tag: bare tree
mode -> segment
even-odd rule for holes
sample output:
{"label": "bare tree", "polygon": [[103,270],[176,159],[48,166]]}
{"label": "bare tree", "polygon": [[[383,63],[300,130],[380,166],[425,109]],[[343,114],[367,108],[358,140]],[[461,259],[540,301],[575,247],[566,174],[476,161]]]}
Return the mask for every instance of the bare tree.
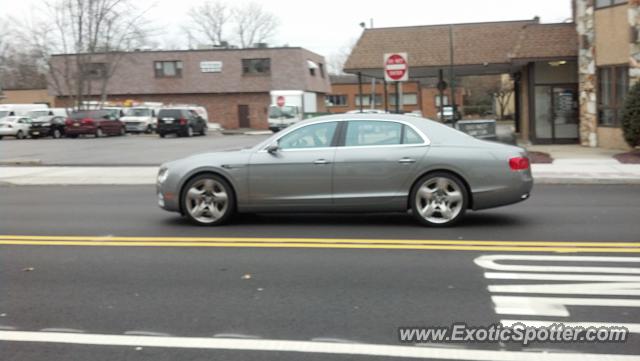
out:
{"label": "bare tree", "polygon": [[188,15],[193,25],[183,27],[189,41],[191,47],[194,42],[205,43],[213,45],[218,45],[226,40],[223,35],[227,25],[231,17],[231,11],[225,3],[215,0],[209,0],[199,6],[193,7],[188,11]]}
{"label": "bare tree", "polygon": [[327,61],[327,65],[329,74],[336,75],[340,75],[344,74],[344,66],[354,47],[357,41],[356,39],[351,39],[348,43],[344,45],[328,56]]}
{"label": "bare tree", "polygon": [[108,83],[122,59],[123,52],[141,47],[146,40],[147,30],[143,11],[139,11],[133,4],[133,0],[58,0],[46,4],[44,15],[42,19],[26,26],[22,36],[45,61],[49,83],[58,95],[68,95],[74,107],[81,108],[85,100],[97,95],[101,101],[106,100]]}
{"label": "bare tree", "polygon": [[236,39],[242,48],[251,47],[258,43],[263,43],[268,41],[274,36],[279,24],[279,19],[273,14],[267,11],[258,3],[252,2],[245,5],[238,7],[233,10],[233,19],[235,26],[235,35]]}

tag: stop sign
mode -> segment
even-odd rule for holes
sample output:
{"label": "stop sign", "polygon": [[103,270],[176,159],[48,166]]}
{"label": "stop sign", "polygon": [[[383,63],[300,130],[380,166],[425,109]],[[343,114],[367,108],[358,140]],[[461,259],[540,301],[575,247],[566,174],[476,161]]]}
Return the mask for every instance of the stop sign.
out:
{"label": "stop sign", "polygon": [[285,104],[285,100],[284,96],[278,96],[276,102],[277,106],[279,107],[283,107]]}
{"label": "stop sign", "polygon": [[408,68],[407,53],[390,53],[384,55],[384,64],[385,80],[390,81],[408,81]]}

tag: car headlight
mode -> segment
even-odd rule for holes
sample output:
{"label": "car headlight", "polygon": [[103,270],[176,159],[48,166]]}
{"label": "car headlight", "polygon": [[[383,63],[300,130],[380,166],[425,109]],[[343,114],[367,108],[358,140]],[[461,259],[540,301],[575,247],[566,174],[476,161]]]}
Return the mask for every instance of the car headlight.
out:
{"label": "car headlight", "polygon": [[158,183],[162,184],[163,183],[165,182],[169,175],[169,171],[168,168],[160,168],[158,172],[157,179]]}

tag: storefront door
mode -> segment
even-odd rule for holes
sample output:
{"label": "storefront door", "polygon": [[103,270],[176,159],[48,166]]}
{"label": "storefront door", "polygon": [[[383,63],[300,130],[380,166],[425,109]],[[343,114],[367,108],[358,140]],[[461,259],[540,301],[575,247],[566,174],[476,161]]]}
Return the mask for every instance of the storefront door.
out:
{"label": "storefront door", "polygon": [[556,143],[577,143],[579,138],[579,128],[578,93],[576,84],[570,85],[539,85],[535,86],[535,142],[543,144]]}

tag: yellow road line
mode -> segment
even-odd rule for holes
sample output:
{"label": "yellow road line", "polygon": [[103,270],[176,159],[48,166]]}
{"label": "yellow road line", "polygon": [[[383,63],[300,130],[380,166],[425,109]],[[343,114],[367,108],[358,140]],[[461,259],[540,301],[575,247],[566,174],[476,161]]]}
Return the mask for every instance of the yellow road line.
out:
{"label": "yellow road line", "polygon": [[0,240],[0,245],[27,245],[50,246],[112,246],[145,247],[248,247],[271,248],[329,248],[352,249],[393,249],[436,250],[480,251],[547,252],[582,253],[586,252],[593,253],[640,253],[640,247],[635,248],[579,247],[533,247],[529,246],[523,247],[497,246],[450,245],[386,244],[314,243],[271,243],[261,242],[249,243],[227,242],[155,242],[147,241],[143,242],[97,241],[45,241],[23,240]]}
{"label": "yellow road line", "polygon": [[125,237],[93,236],[34,236],[12,235],[0,235],[0,240],[11,241],[23,240],[28,241],[70,241],[93,242],[135,242],[140,243],[145,242],[170,242],[175,243],[179,242],[190,243],[214,242],[219,243],[246,243],[257,244],[261,243],[274,244],[292,243],[299,244],[362,244],[373,245],[377,244],[388,245],[447,245],[476,246],[512,246],[559,247],[563,248],[584,247],[627,248],[633,248],[640,247],[640,242],[590,242],[526,241],[491,241],[469,240],[419,240],[353,239],[331,238],[263,238],[241,237]]}

